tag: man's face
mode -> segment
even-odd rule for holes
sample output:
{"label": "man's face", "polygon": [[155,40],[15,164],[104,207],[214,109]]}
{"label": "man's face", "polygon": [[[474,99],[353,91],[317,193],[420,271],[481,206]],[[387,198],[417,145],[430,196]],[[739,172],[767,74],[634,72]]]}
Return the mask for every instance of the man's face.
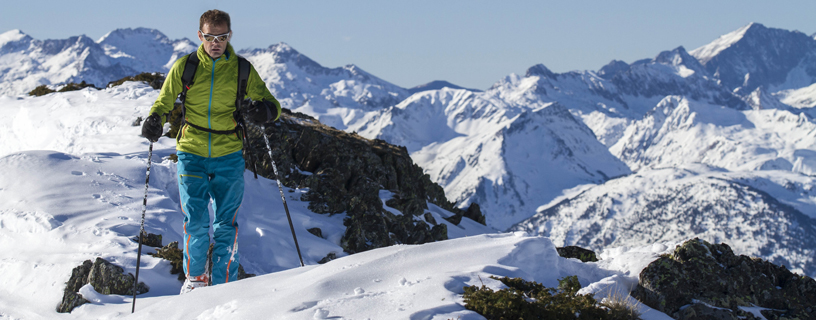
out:
{"label": "man's face", "polygon": [[[225,24],[221,25],[210,25],[209,23],[205,23],[202,28],[198,33],[199,38],[203,43],[205,51],[208,55],[215,59],[219,58],[226,50],[227,44],[231,37],[232,33]],[[213,39],[213,41],[209,42],[206,41],[203,34],[207,34],[215,36],[221,35],[229,33],[226,40],[222,42],[217,39]]]}

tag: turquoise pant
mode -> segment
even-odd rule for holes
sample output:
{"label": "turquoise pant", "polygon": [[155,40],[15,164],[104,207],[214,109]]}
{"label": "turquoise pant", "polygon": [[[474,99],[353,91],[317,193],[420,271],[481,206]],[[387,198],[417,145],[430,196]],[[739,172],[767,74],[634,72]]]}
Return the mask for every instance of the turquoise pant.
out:
{"label": "turquoise pant", "polygon": [[212,208],[215,214],[212,224],[213,229],[214,245],[212,256],[211,283],[216,284],[237,280],[239,261],[237,238],[238,225],[236,219],[242,201],[244,190],[244,160],[240,151],[225,156],[214,158],[207,158],[179,151],[177,166],[181,208],[185,216],[184,221],[183,268],[186,275],[193,277],[208,273],[207,253],[210,242],[209,232],[210,218],[207,206],[212,198]]}

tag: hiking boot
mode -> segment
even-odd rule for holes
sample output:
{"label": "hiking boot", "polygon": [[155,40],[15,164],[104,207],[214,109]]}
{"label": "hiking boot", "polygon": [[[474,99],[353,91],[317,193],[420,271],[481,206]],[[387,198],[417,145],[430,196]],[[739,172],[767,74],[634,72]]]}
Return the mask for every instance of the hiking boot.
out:
{"label": "hiking boot", "polygon": [[209,279],[208,275],[204,274],[194,277],[188,277],[181,288],[180,293],[181,294],[187,293],[197,288],[206,287],[209,283]]}

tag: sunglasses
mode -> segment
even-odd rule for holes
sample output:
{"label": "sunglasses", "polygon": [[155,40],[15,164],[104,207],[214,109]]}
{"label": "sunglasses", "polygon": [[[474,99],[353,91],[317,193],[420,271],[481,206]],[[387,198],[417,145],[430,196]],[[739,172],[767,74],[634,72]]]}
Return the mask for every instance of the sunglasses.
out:
{"label": "sunglasses", "polygon": [[219,35],[213,35],[204,33],[200,30],[198,31],[201,33],[204,40],[208,42],[212,42],[216,40],[221,43],[225,42],[228,40],[229,36],[231,33],[231,31],[227,33]]}

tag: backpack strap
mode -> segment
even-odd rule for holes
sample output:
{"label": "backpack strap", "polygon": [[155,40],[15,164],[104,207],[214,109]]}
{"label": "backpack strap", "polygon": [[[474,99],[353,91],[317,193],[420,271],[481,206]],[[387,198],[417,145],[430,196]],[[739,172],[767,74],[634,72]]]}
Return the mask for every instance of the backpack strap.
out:
{"label": "backpack strap", "polygon": [[236,131],[242,139],[244,147],[243,149],[245,158],[253,168],[255,179],[257,179],[257,160],[251,151],[252,149],[249,138],[247,136],[243,117],[241,111],[244,107],[247,84],[251,65],[249,61],[242,57],[236,55],[238,58],[238,65],[239,63],[238,74],[237,89],[235,105],[236,109],[233,115],[237,124],[236,127]]}

